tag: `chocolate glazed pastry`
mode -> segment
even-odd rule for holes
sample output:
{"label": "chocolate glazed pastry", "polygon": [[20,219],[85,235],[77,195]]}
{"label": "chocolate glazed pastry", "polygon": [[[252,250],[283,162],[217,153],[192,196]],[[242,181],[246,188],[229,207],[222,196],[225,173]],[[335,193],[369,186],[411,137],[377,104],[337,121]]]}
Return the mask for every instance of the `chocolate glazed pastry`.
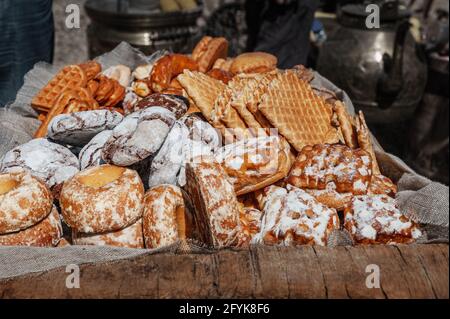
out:
{"label": "chocolate glazed pastry", "polygon": [[59,143],[77,146],[84,146],[95,136],[99,133],[105,130],[110,130],[117,126],[123,119],[123,117],[120,113],[107,110],[96,110],[92,111],[79,112],[68,114],[63,114],[55,117],[48,126],[48,137],[53,140]]}
{"label": "chocolate glazed pastry", "polygon": [[67,148],[58,144],[52,143],[45,139],[34,139],[27,143],[19,146],[6,153],[0,165],[0,172],[9,172],[17,168],[23,168],[28,170],[35,176],[46,182],[47,186],[52,189],[55,198],[58,198],[58,192],[63,182],[75,175],[79,170],[79,162],[77,157]]}
{"label": "chocolate glazed pastry", "polygon": [[169,110],[174,113],[177,119],[181,118],[187,111],[189,106],[189,101],[185,98],[181,96],[175,95],[171,95],[156,93],[145,98],[138,102],[134,107],[135,111],[157,106],[165,108]]}
{"label": "chocolate glazed pastry", "polygon": [[120,166],[130,166],[138,163],[154,155],[159,150],[176,120],[174,113],[163,107],[152,107],[132,114],[125,118],[113,131],[112,135],[106,143],[102,151],[102,157],[105,162]]}

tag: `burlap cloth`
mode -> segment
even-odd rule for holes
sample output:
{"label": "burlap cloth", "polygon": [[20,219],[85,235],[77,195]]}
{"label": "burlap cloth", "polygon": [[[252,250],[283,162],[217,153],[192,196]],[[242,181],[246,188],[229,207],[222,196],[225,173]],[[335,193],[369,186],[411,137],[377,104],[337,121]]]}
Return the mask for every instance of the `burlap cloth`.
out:
{"label": "burlap cloth", "polygon": [[[419,176],[400,159],[384,151],[375,140],[375,146],[378,160],[383,173],[398,183],[399,189],[398,199],[401,210],[406,214],[422,224],[427,234],[419,241],[424,243],[437,242],[448,242],[449,210],[449,189],[443,185],[432,182],[423,177]],[[70,264],[79,264],[103,262],[131,258],[144,254],[152,254],[164,252],[176,253],[214,253],[212,249],[191,243],[180,243],[159,250],[128,249],[109,247],[73,246],[60,248],[0,247],[0,279],[9,278],[29,273],[46,271],[54,268],[65,267]],[[11,149],[30,140],[39,123],[36,119],[37,114],[30,106],[31,99],[53,76],[58,70],[50,64],[38,63],[25,77],[25,83],[18,93],[16,100],[4,109],[0,109],[0,159]],[[151,59],[127,44],[122,42],[115,50],[96,59],[106,68],[118,64],[124,64],[133,69]],[[317,73],[312,85],[324,87],[335,92],[340,98],[344,100],[350,112],[354,114],[354,106],[346,94]],[[330,240],[330,246],[343,245],[352,245],[351,239],[346,231],[335,231]]]}

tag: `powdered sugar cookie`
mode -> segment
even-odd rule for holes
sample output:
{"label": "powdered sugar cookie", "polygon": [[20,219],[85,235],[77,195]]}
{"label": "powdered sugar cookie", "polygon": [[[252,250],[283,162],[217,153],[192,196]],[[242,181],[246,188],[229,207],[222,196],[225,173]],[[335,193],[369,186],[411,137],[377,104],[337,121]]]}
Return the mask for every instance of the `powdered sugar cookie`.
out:
{"label": "powdered sugar cookie", "polygon": [[80,151],[79,156],[80,166],[81,170],[83,170],[92,167],[98,166],[102,164],[102,150],[105,144],[108,140],[112,134],[112,130],[107,130],[98,134]]}
{"label": "powdered sugar cookie", "polygon": [[0,174],[0,234],[5,234],[19,231],[32,226],[44,219],[51,211],[53,203],[52,195],[44,183],[40,180],[32,176],[29,172],[19,168],[9,173]]}
{"label": "powdered sugar cookie", "polygon": [[137,172],[126,168],[109,165],[102,165],[102,166],[91,168],[79,173],[69,180],[65,182],[61,192],[60,204],[65,222],[77,232],[92,234],[97,234],[106,232],[110,232],[122,229],[136,222],[142,215],[142,201],[144,194],[144,188],[141,180]]}
{"label": "powdered sugar cookie", "polygon": [[2,160],[0,172],[8,172],[17,168],[23,168],[28,170],[35,176],[46,182],[48,187],[53,188],[61,184],[79,171],[79,162],[77,157],[67,148],[58,144],[53,143],[41,138],[32,140],[25,144],[18,146],[7,153]]}
{"label": "powdered sugar cookie", "polygon": [[84,146],[95,136],[99,133],[105,130],[110,130],[117,126],[122,121],[123,117],[120,113],[114,111],[104,110],[94,110],[67,114],[62,114],[55,117],[50,123],[48,127],[48,132],[47,136],[51,139],[59,143],[77,146]]}

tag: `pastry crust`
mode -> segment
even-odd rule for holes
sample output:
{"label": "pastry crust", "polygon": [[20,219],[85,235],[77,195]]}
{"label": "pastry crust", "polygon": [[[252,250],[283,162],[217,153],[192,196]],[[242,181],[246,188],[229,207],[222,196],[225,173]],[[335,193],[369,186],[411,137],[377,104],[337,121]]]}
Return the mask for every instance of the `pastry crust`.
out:
{"label": "pastry crust", "polygon": [[346,146],[342,145],[335,145],[321,144],[313,146],[306,146],[300,153],[287,180],[288,183],[297,187],[302,188],[325,190],[330,182],[334,182],[336,186],[336,191],[340,193],[352,193],[356,195],[362,195],[367,194],[368,189],[372,176],[371,163],[371,159],[370,155],[361,149],[353,150]]}
{"label": "pastry crust", "polygon": [[89,234],[79,233],[75,231],[72,232],[73,245],[85,245],[106,246],[110,246],[128,248],[136,248],[134,249],[144,248],[144,243],[142,227],[142,219],[140,219],[133,224],[123,229],[115,231],[105,233],[101,234]]}
{"label": "pastry crust", "polygon": [[182,191],[179,187],[171,185],[160,185],[150,189],[145,195],[143,219],[145,244],[147,248],[158,248],[172,245],[180,241],[185,241],[192,237],[194,225],[193,218],[189,210],[184,203],[184,197]]}
{"label": "pastry crust", "polygon": [[[79,173],[65,183],[61,192],[60,202],[62,210],[62,214],[66,223],[76,231],[81,233],[96,234],[110,232],[122,229],[136,222],[142,215],[142,202],[144,194],[144,188],[141,180],[137,172],[129,169],[115,167],[111,165],[104,165],[92,168]],[[109,181],[113,173],[117,178]],[[90,185],[91,181],[100,183],[97,185]],[[99,182],[106,178],[104,186]]]}
{"label": "pastry crust", "polygon": [[16,232],[32,226],[44,219],[51,211],[53,203],[53,199],[50,191],[42,181],[34,177],[27,171],[20,169],[16,169],[9,173],[0,174],[0,234],[4,234]]}
{"label": "pastry crust", "polygon": [[199,67],[198,70],[203,73],[210,71],[213,66],[218,59],[225,59],[228,55],[228,42],[225,38],[221,37],[218,38],[204,37],[194,49],[192,54],[192,58],[197,62]]}
{"label": "pastry crust", "polygon": [[79,172],[79,162],[77,157],[67,148],[58,144],[50,142],[46,139],[34,139],[26,143],[18,146],[5,154],[1,163],[0,171],[8,172],[18,168],[22,168],[30,171],[32,175],[44,181],[51,190],[59,187],[65,181],[74,175]]}
{"label": "pastry crust", "polygon": [[23,230],[17,232],[1,235],[0,236],[0,246],[23,246],[46,247],[56,247],[63,235],[63,231],[59,214],[57,209],[54,206],[50,213],[41,221]]}
{"label": "pastry crust", "polygon": [[354,194],[349,192],[345,193],[340,193],[336,191],[336,186],[334,182],[330,182],[327,186],[325,190],[309,189],[304,189],[307,193],[311,195],[319,202],[323,204],[328,207],[336,209],[338,211],[343,211],[346,206],[350,203],[353,198]]}
{"label": "pastry crust", "polygon": [[278,61],[276,57],[270,54],[262,52],[251,52],[242,54],[235,58],[229,70],[234,74],[245,73],[264,73],[272,71],[276,69]]}
{"label": "pastry crust", "polygon": [[341,101],[337,101],[334,105],[334,110],[338,118],[339,124],[340,124],[340,128],[344,138],[345,144],[351,148],[354,149],[358,148],[358,140],[355,127],[352,125],[352,121],[351,117],[347,111],[346,107]]}
{"label": "pastry crust", "polygon": [[239,230],[239,206],[233,186],[228,180],[227,176],[223,168],[212,157],[208,158],[203,157],[200,161],[195,160],[187,164],[186,174],[187,182],[185,189],[190,197],[195,208],[194,218],[198,221],[198,228],[203,242],[217,248],[223,247],[234,246],[238,243],[237,238]]}
{"label": "pastry crust", "polygon": [[381,195],[387,195],[391,197],[395,198],[396,194],[397,194],[398,190],[397,186],[394,184],[392,180],[385,176],[381,175],[374,175],[372,178],[368,194]]}
{"label": "pastry crust", "polygon": [[237,247],[245,247],[249,246],[255,236],[260,232],[261,228],[261,220],[263,215],[261,211],[257,209],[253,208],[242,208],[240,215],[240,225],[238,237],[238,242]]}
{"label": "pastry crust", "polygon": [[288,185],[287,188],[272,186],[266,188],[263,203],[263,217],[261,225],[261,230],[254,238],[253,243],[262,243],[270,245],[281,245],[285,246],[298,245],[317,245],[326,246],[328,242],[329,237],[334,230],[339,229],[339,218],[336,210],[329,208],[318,202],[310,195],[298,188]]}
{"label": "pastry crust", "polygon": [[356,124],[359,147],[365,151],[369,153],[372,158],[372,170],[375,175],[380,175],[381,173],[373,146],[372,137],[369,129],[365,120],[364,113],[360,111],[356,119]]}
{"label": "pastry crust", "polygon": [[284,178],[288,175],[294,160],[291,155],[290,149],[290,145],[281,138],[277,136],[270,136],[244,140],[240,142],[228,145],[219,150],[216,154],[217,161],[222,165],[233,184],[237,195],[239,196],[256,191],[274,183]]}
{"label": "pastry crust", "polygon": [[74,145],[77,146],[84,146],[95,136],[105,130],[110,130],[114,128],[123,120],[123,116],[117,112],[112,112],[108,110],[94,110],[67,114],[62,114],[55,117],[50,123],[48,127],[48,132],[47,136],[53,140],[62,144]]}
{"label": "pastry crust", "polygon": [[385,195],[367,195],[363,196],[356,196],[346,208],[344,214],[344,226],[350,233],[356,243],[363,244],[390,244],[397,243],[401,244],[410,243],[421,236],[422,234],[416,223],[412,221],[400,212],[396,205],[395,199]]}

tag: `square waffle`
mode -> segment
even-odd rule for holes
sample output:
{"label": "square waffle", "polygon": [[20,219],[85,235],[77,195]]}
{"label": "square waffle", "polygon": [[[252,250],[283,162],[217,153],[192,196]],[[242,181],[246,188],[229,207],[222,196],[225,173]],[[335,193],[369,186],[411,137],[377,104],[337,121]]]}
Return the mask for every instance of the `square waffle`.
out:
{"label": "square waffle", "polygon": [[199,108],[205,117],[209,122],[213,122],[212,115],[215,102],[219,95],[220,95],[227,86],[220,81],[210,77],[200,72],[185,70],[184,73],[179,75],[177,79],[198,108]]}
{"label": "square waffle", "polygon": [[338,130],[332,124],[333,111],[332,106],[326,104],[325,100],[314,93],[310,85],[306,82],[302,80],[292,71],[287,71],[278,75],[269,85],[266,93],[262,98],[258,108],[261,112],[279,131],[292,145],[299,152],[307,145],[311,145],[328,143],[333,144],[339,142],[339,137]]}
{"label": "square waffle", "polygon": [[79,87],[85,87],[87,83],[87,77],[85,73],[80,66],[74,65],[68,65],[58,72],[56,76],[50,80],[46,86],[42,89],[38,93],[32,100],[32,107],[37,110],[41,112],[48,112],[52,107],[62,92],[68,89],[71,89]]}

